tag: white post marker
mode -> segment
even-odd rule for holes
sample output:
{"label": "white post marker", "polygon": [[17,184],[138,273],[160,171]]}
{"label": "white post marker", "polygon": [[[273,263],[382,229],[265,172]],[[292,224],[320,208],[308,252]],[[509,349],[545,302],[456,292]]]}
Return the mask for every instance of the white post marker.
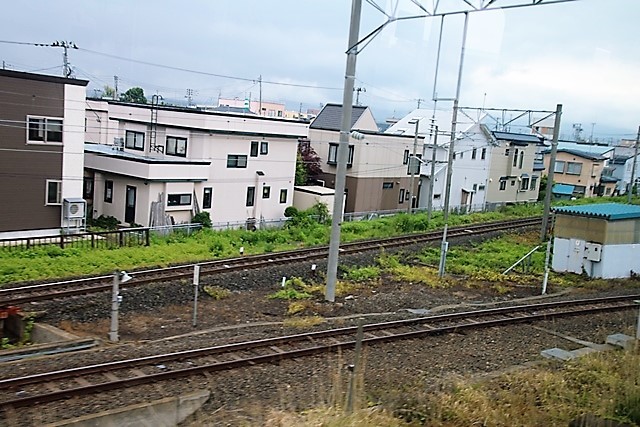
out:
{"label": "white post marker", "polygon": [[542,295],[546,294],[549,272],[549,264],[551,245],[551,240],[549,239],[547,243],[545,262],[545,269],[542,287]]}
{"label": "white post marker", "polygon": [[285,286],[286,281],[286,277],[284,276],[282,277],[282,281],[281,285],[283,289]]}
{"label": "white post marker", "polygon": [[239,251],[240,255],[243,255],[244,253],[244,247],[242,247],[244,246],[240,247]]}
{"label": "white post marker", "polygon": [[120,275],[120,271],[116,270],[113,276],[112,298],[111,311],[111,319],[109,337],[110,341],[114,342],[118,342],[119,339],[118,334],[119,324],[118,320],[119,302],[119,291]]}
{"label": "white post marker", "polygon": [[193,281],[194,287],[194,300],[193,315],[193,319],[192,323],[193,327],[197,327],[197,306],[199,290],[199,285],[200,265],[195,264],[194,267]]}

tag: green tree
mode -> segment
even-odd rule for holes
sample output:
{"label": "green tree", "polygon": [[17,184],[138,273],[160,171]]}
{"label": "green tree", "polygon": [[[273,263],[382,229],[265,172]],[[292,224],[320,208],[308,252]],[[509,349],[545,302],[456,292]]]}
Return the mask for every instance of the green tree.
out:
{"label": "green tree", "polygon": [[120,97],[120,101],[126,102],[147,104],[147,100],[144,94],[144,90],[139,87],[134,87],[129,89],[124,93]]}
{"label": "green tree", "polygon": [[103,98],[115,99],[115,89],[112,87],[108,85],[104,85],[103,90]]}
{"label": "green tree", "polygon": [[295,175],[295,185],[306,185],[308,178],[307,171],[305,167],[300,153],[298,153],[297,156]]}

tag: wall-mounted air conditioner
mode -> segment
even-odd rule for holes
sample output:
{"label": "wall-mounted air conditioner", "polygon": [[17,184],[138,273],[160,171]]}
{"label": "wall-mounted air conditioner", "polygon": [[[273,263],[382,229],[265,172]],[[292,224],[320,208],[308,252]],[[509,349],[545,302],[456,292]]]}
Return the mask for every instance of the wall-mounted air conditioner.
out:
{"label": "wall-mounted air conditioner", "polygon": [[124,138],[120,137],[114,137],[114,144],[113,149],[116,150],[120,151],[124,151],[124,145],[125,147]]}
{"label": "wall-mounted air conditioner", "polygon": [[85,217],[86,211],[86,201],[81,198],[65,198],[63,202],[63,215],[64,219],[80,219]]}

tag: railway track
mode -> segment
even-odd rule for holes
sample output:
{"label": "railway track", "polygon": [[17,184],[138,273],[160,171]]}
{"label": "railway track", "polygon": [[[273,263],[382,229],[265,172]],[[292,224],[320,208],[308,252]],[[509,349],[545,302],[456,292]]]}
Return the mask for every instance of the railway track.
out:
{"label": "railway track", "polygon": [[[354,347],[357,327],[341,328],[230,344],[93,365],[20,377],[0,379],[0,407],[17,408],[100,392],[207,373],[253,366],[259,364],[320,354]],[[447,314],[363,325],[363,343],[370,345],[377,343],[419,338],[468,330],[544,320],[554,318],[637,308],[634,302],[640,295],[622,296],[542,303]]]}
{"label": "railway track", "polygon": [[[42,301],[108,291],[112,289],[112,275],[100,276],[26,286],[8,285],[0,290],[0,306],[18,306],[33,302]],[[200,276],[205,276],[247,269],[251,269],[302,261],[309,261],[327,258],[328,246],[316,247],[272,253],[200,262]],[[339,253],[346,255],[373,250],[439,241],[442,237],[442,230],[427,233],[406,235],[382,239],[365,240],[341,244]],[[134,279],[121,286],[123,288],[130,288],[155,283],[192,278],[194,263],[164,268],[133,271]],[[478,235],[499,231],[508,231],[541,225],[541,217],[521,219],[468,225],[449,229],[448,240],[458,237]]]}

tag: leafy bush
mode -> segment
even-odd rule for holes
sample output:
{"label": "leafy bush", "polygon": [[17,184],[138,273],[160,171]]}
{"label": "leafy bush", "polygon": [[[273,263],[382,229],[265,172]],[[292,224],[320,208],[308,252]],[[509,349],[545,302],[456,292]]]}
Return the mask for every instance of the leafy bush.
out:
{"label": "leafy bush", "polygon": [[89,226],[101,229],[108,230],[116,230],[121,223],[116,217],[110,216],[101,215],[97,218],[89,220]]}
{"label": "leafy bush", "polygon": [[203,228],[211,228],[212,224],[212,223],[209,212],[205,212],[203,211],[194,215],[191,222],[194,223],[198,223],[202,224]]}
{"label": "leafy bush", "polygon": [[269,299],[279,299],[290,300],[307,299],[313,296],[306,290],[307,286],[304,281],[300,278],[295,276],[286,280],[283,288],[277,292],[268,296]]}

